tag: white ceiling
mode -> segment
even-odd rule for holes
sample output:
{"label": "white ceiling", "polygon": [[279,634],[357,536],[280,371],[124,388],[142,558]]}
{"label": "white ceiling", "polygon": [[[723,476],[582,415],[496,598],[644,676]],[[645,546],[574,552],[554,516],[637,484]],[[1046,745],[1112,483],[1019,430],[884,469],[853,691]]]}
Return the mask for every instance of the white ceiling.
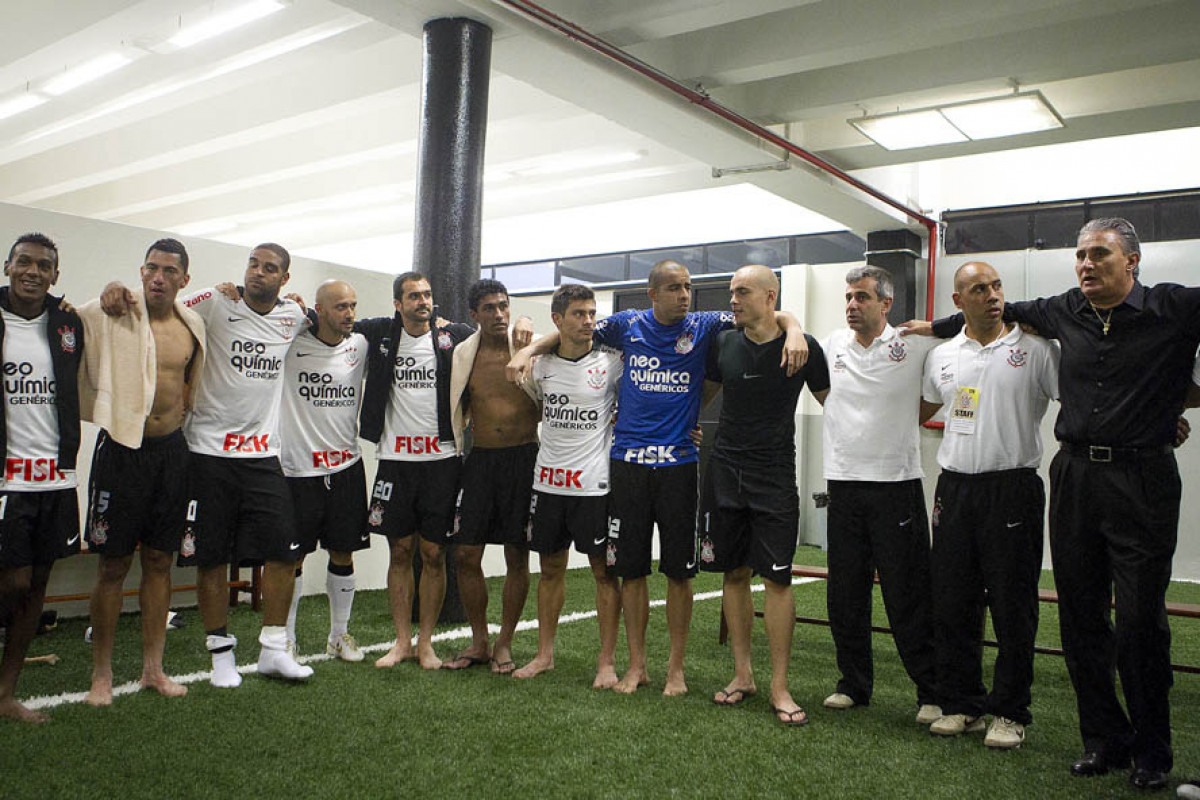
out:
{"label": "white ceiling", "polygon": [[[331,260],[391,270],[408,262],[409,252],[367,259],[359,242],[396,246],[411,239],[424,20],[464,14],[494,27],[484,219],[492,226],[542,212],[749,183],[813,211],[796,226],[819,226],[825,218],[860,231],[896,223],[892,215],[806,168],[713,179],[712,169],[775,162],[781,153],[493,0],[293,0],[284,10],[228,34],[167,55],[152,49],[179,27],[246,0],[0,0],[0,24],[8,35],[0,61],[0,103],[43,85],[47,78],[114,49],[137,58],[126,68],[0,122],[0,200],[248,245],[266,239]],[[545,0],[541,5],[719,101],[848,170],[1200,125],[1200,4],[1192,0],[1005,0],[735,0]],[[844,122],[849,117],[1002,94],[1015,82],[1042,92],[1067,122],[1063,130],[895,153],[882,150]],[[626,155],[627,163],[564,168],[558,158],[603,160]]]}

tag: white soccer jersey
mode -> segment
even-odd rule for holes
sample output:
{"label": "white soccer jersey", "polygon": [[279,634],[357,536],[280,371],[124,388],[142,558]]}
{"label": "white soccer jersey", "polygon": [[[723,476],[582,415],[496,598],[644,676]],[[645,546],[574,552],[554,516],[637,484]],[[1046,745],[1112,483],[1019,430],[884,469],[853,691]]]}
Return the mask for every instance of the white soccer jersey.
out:
{"label": "white soccer jersey", "polygon": [[5,409],[7,429],[7,459],[0,489],[7,491],[44,491],[77,487],[76,471],[61,471],[57,465],[60,441],[57,413],[55,403],[56,384],[48,339],[46,312],[31,320],[1,309],[5,328],[2,353]]}
{"label": "white soccer jersey", "polygon": [[244,302],[233,302],[212,288],[187,295],[184,302],[204,319],[206,325],[207,351],[203,369],[203,377],[184,427],[190,451],[203,454],[239,458],[279,456],[278,432],[285,357],[292,342],[308,323],[303,310],[294,301],[282,300],[267,314],[259,315]]}
{"label": "white soccer jersey", "polygon": [[823,426],[823,450],[825,479],[830,480],[896,482],[923,477],[919,448],[919,414],[923,368],[926,354],[938,344],[938,340],[920,336],[903,337],[891,325],[886,325],[881,335],[865,348],[858,343],[852,330],[840,329],[831,334],[822,344],[829,367],[830,391],[824,405]]}
{"label": "white soccer jersey", "polygon": [[542,409],[539,452],[534,471],[534,489],[548,493],[563,495],[605,495],[608,491],[612,412],[617,396],[623,365],[620,353],[606,348],[597,348],[577,360],[565,359],[555,354],[539,357],[533,366],[531,382],[534,394]]}
{"label": "white soccer jersey", "polygon": [[296,338],[285,360],[285,380],[281,426],[281,463],[284,474],[289,477],[319,476],[340,472],[360,459],[357,423],[367,351],[367,340],[360,334],[354,334],[333,346],[321,341],[310,328]]}
{"label": "white soccer jersey", "polygon": [[1050,399],[1057,399],[1059,348],[1042,338],[1025,334],[1016,325],[1012,331],[984,346],[962,333],[933,350],[926,361],[923,399],[946,407],[946,428],[937,459],[943,469],[972,474],[1019,468],[1038,468],[1043,453],[1039,427]]}
{"label": "white soccer jersey", "polygon": [[437,405],[437,368],[432,331],[414,338],[402,330],[394,361],[392,391],[385,416],[383,432],[377,451],[380,459],[406,461],[432,461],[457,456],[454,442],[439,440],[439,423]]}

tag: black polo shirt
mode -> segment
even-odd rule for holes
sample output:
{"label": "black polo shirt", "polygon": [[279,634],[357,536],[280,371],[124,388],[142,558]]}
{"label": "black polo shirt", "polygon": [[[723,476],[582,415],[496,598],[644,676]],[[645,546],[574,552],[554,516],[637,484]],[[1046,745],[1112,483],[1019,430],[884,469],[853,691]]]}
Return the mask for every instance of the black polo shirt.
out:
{"label": "black polo shirt", "polygon": [[[1136,281],[1124,302],[1110,310],[1095,311],[1078,287],[1052,297],[1006,304],[1004,319],[1035,326],[1041,335],[1059,340],[1062,350],[1059,389],[1061,408],[1054,430],[1057,440],[1074,444],[1140,448],[1173,444],[1200,337],[1200,289],[1165,282],[1148,288]],[[934,334],[945,339],[956,334],[962,327],[961,313],[934,322]],[[1105,335],[1103,321],[1110,323]]]}

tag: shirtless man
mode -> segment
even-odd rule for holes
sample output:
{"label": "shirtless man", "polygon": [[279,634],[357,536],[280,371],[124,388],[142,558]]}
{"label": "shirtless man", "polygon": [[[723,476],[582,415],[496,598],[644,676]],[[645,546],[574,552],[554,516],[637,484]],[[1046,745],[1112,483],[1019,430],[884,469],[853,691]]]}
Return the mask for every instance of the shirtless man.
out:
{"label": "shirtless man", "polygon": [[[472,629],[472,643],[443,668],[461,669],[490,661],[493,673],[507,675],[516,670],[510,646],[529,589],[527,527],[537,446],[538,408],[525,392],[505,379],[505,367],[515,351],[509,331],[510,308],[507,290],[502,283],[485,278],[470,286],[468,299],[471,318],[480,328],[454,351],[451,384],[451,397],[456,444],[463,450],[462,430],[469,418],[474,443],[464,465],[458,533],[452,539],[456,547],[460,594]],[[490,646],[486,615],[488,599],[481,563],[485,544],[503,544],[507,569],[503,592],[501,629],[493,650]]]}
{"label": "shirtless man", "polygon": [[[140,270],[143,292],[135,297],[135,313],[116,318],[106,316],[97,300],[78,309],[89,345],[80,376],[82,418],[100,426],[90,473],[87,541],[101,557],[91,601],[93,672],[86,703],[95,706],[112,705],[112,648],[124,581],[140,544],[141,579],[139,596],[143,638],[143,669],[140,685],[169,697],[183,696],[188,690],[165,675],[162,662],[171,589],[170,563],[182,537],[186,505],[188,448],[181,429],[188,398],[203,355],[204,322],[175,297],[189,282],[187,251],[179,240],[163,238],[149,247]],[[156,365],[153,375],[145,367],[152,361]]]}

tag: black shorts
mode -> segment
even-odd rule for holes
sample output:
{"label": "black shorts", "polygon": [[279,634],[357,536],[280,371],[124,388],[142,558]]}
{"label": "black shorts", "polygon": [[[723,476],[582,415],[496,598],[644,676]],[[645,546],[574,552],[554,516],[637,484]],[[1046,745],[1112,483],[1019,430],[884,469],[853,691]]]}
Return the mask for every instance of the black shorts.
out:
{"label": "black shorts", "polygon": [[380,460],[370,502],[368,521],[368,532],[384,535],[391,539],[401,539],[419,532],[423,539],[436,544],[446,545],[453,532],[462,461],[458,456],[429,461]]}
{"label": "black shorts", "polygon": [[689,579],[697,573],[696,519],[698,468],[695,462],[668,467],[654,467],[613,460],[610,464],[609,537],[607,564],[618,578],[637,578],[649,575],[651,568],[653,526],[658,525],[660,544],[659,572],[672,579]]}
{"label": "black shorts", "polygon": [[185,511],[188,501],[188,474],[189,452],[181,429],[164,436],[144,439],[140,448],[131,449],[122,445],[101,430],[96,442],[89,481],[88,520],[85,530],[89,548],[109,557],[120,558],[133,554],[139,544],[168,553],[178,551],[183,532]]}
{"label": "black shorts", "polygon": [[354,464],[337,472],[325,475],[287,478],[287,484],[290,488],[300,547],[298,553],[301,558],[315,551],[318,545],[328,551],[350,553],[370,546],[367,522],[366,483],[363,461],[360,457]]}
{"label": "black shorts", "polygon": [[213,566],[230,563],[245,566],[257,566],[267,561],[292,562],[298,559],[300,551],[293,511],[292,498],[277,457],[253,458],[234,458],[192,453],[190,457],[190,500],[186,508],[184,536],[180,548],[179,566]]}
{"label": "black shorts", "polygon": [[783,466],[777,469],[761,468],[741,470],[715,457],[708,462],[702,496],[699,526],[699,560],[702,571],[727,572],[747,566],[765,578],[781,584],[790,584],[792,563],[798,539],[799,503],[794,470]]}
{"label": "black shorts", "polygon": [[532,492],[533,472],[538,452],[536,442],[507,448],[474,448],[465,460],[457,530],[453,543],[469,545],[504,544],[527,547],[527,527]]}
{"label": "black shorts", "polygon": [[80,535],[77,490],[72,488],[46,491],[0,491],[0,568],[9,569],[32,566],[51,565],[54,561],[76,554],[80,551]]}
{"label": "black shorts", "polygon": [[604,553],[608,542],[607,495],[562,495],[534,490],[531,501],[528,542],[530,550],[542,554],[553,554],[565,550],[573,543],[578,552],[591,556]]}

